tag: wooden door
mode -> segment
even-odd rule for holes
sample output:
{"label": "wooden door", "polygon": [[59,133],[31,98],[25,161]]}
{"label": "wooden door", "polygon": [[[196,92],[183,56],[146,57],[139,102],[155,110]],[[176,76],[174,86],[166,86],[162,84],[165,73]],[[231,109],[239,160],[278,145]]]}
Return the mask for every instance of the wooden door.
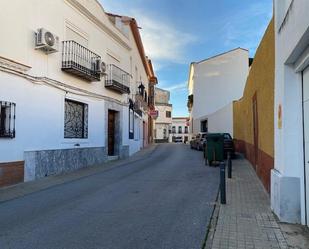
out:
{"label": "wooden door", "polygon": [[115,111],[109,110],[108,113],[108,154],[109,156],[113,156],[115,153]]}
{"label": "wooden door", "polygon": [[258,113],[257,102],[257,98],[256,93],[253,97],[252,101],[253,111],[253,126],[254,150],[254,165],[256,172],[258,168]]}

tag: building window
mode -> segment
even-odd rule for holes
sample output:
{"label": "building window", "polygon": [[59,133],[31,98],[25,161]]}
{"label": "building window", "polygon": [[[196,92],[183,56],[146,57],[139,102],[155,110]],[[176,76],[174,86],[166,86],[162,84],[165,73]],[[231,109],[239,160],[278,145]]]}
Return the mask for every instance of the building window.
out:
{"label": "building window", "polygon": [[167,129],[163,129],[163,138],[166,139],[167,137]]}
{"label": "building window", "polygon": [[187,135],[188,131],[188,126],[185,126],[185,132]]}
{"label": "building window", "polygon": [[133,100],[129,99],[129,139],[134,139],[134,104]]}
{"label": "building window", "polygon": [[175,134],[176,132],[176,127],[174,125],[172,128],[172,133]]}
{"label": "building window", "polygon": [[15,136],[15,118],[16,104],[14,103],[2,101],[0,101],[0,137],[3,138],[14,138]]}
{"label": "building window", "polygon": [[205,121],[201,121],[201,132],[208,132],[208,120],[203,120]]}
{"label": "building window", "polygon": [[182,134],[182,126],[179,126],[178,129],[178,133],[181,134]]}
{"label": "building window", "polygon": [[64,137],[67,138],[79,138],[83,139],[88,138],[88,105],[83,103],[67,99],[65,99],[65,116],[64,133]]}
{"label": "building window", "polygon": [[171,111],[166,111],[166,116],[167,118],[171,118]]}

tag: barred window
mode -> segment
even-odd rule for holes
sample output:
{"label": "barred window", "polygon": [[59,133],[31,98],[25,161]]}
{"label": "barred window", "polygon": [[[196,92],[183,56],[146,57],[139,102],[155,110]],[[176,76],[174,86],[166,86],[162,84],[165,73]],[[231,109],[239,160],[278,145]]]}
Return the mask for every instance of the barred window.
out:
{"label": "barred window", "polygon": [[166,116],[167,118],[171,118],[171,111],[166,111]]}
{"label": "barred window", "polygon": [[1,101],[0,102],[0,137],[3,138],[14,138],[15,136],[15,118],[16,104],[11,102]]}
{"label": "barred window", "polygon": [[88,105],[83,103],[67,99],[65,99],[65,116],[64,133],[64,137],[67,138],[81,138],[83,139],[88,138]]}

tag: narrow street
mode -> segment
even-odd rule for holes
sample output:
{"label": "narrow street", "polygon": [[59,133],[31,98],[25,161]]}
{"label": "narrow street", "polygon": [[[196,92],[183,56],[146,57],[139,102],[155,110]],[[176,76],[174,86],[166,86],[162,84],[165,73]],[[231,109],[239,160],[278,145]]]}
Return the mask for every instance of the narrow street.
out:
{"label": "narrow street", "polygon": [[98,248],[111,249],[116,248],[139,249],[143,248],[190,249],[201,248],[205,238],[206,232],[218,191],[219,183],[219,169],[204,166],[201,152],[191,150],[187,145],[179,144],[161,144],[153,151],[135,162],[120,165],[96,174],[30,194],[20,198],[0,203],[0,249],[14,248],[51,249],[72,248]]}

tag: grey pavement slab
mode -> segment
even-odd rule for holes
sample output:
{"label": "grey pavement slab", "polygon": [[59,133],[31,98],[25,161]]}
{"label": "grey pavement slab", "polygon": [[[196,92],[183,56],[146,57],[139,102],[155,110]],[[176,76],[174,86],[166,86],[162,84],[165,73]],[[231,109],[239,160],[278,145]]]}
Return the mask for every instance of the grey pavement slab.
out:
{"label": "grey pavement slab", "polygon": [[33,249],[66,248],[102,248],[112,249],[116,248],[153,249],[163,248],[170,249],[194,249],[202,246],[218,192],[219,178],[218,168],[205,167],[202,158],[202,153],[191,150],[186,145],[172,144],[164,144],[159,146],[150,153],[145,153],[137,160],[112,167],[107,170],[97,171],[91,174],[44,188],[39,191],[30,192],[20,197],[0,203],[0,248],[29,248]]}
{"label": "grey pavement slab", "polygon": [[226,181],[227,197],[227,205],[220,205],[214,234],[212,240],[212,244],[210,248],[217,249],[240,249],[244,248],[253,249],[270,249],[275,248],[279,249],[288,248],[288,244],[283,234],[277,221],[270,208],[269,196],[262,185],[251,165],[247,160],[241,158],[233,161],[233,178]]}

